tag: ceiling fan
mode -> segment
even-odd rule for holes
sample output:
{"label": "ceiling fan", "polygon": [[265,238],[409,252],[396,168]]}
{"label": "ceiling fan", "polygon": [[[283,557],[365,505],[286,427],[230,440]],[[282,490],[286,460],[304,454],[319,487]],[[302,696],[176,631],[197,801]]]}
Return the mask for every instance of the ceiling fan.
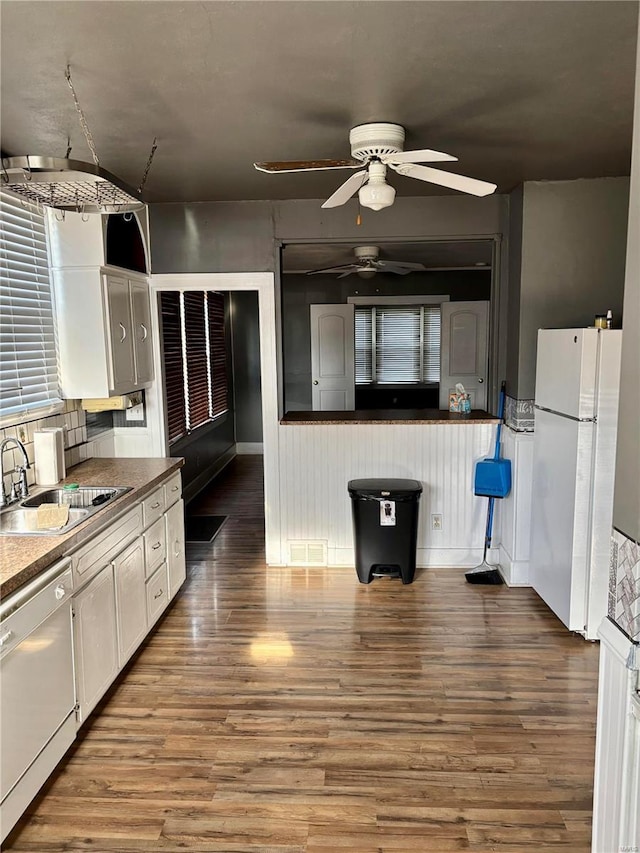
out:
{"label": "ceiling fan", "polygon": [[253,164],[257,170],[271,173],[339,169],[362,169],[352,175],[322,204],[322,208],[331,208],[345,204],[357,191],[361,205],[374,210],[379,210],[392,205],[397,191],[385,181],[387,167],[402,175],[478,196],[484,196],[492,193],[498,188],[496,184],[417,164],[434,162],[457,161],[455,156],[428,149],[403,151],[405,132],[402,126],[391,123],[369,123],[356,126],[350,130],[351,159],[327,159],[323,160],[258,162]]}
{"label": "ceiling fan", "polygon": [[423,264],[417,263],[384,260],[379,258],[380,249],[376,246],[360,246],[354,248],[355,262],[327,268],[308,271],[307,275],[339,273],[338,278],[343,278],[353,273],[357,273],[361,278],[371,278],[378,272],[386,272],[404,275],[413,272],[427,270]]}

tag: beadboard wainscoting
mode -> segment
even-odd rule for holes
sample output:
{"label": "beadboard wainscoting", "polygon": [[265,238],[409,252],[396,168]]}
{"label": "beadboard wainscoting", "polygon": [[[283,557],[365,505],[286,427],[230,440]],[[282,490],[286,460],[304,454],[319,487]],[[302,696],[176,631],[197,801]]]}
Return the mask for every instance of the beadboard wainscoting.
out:
{"label": "beadboard wainscoting", "polygon": [[[279,428],[281,518],[281,551],[285,565],[293,562],[289,555],[298,551],[306,543],[318,544],[326,542],[326,560],[330,566],[354,566],[354,557],[351,503],[347,489],[348,480],[360,478],[403,478],[420,480],[424,488],[420,503],[417,560],[418,567],[441,566],[471,567],[478,564],[482,558],[487,500],[473,495],[474,464],[477,460],[491,454],[496,426],[490,423],[446,423],[423,425],[400,424],[386,425],[340,424],[296,426],[283,424]],[[442,529],[432,530],[432,514],[442,515]]]}
{"label": "beadboard wainscoting", "polygon": [[529,568],[534,435],[529,432],[519,432],[506,427],[501,433],[502,457],[511,460],[512,474],[512,487],[508,496],[495,502],[495,523],[493,543],[498,549],[499,555],[498,559],[503,577],[509,586],[530,586]]}

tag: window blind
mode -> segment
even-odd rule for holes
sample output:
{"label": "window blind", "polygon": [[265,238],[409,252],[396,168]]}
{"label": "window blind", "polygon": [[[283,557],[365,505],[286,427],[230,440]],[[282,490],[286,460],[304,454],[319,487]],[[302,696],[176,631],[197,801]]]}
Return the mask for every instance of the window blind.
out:
{"label": "window blind", "polygon": [[184,326],[186,365],[187,429],[192,430],[204,424],[210,419],[209,380],[209,362],[207,340],[207,326],[205,320],[205,293],[192,291],[183,293],[184,313]]}
{"label": "window blind", "polygon": [[184,367],[182,337],[181,302],[179,292],[161,292],[160,297],[162,328],[162,337],[165,383],[165,397],[166,405],[168,442],[172,442],[183,436],[186,432],[186,410],[184,384]]}
{"label": "window blind", "polygon": [[394,306],[355,306],[355,370],[356,384],[378,383],[383,384],[413,384],[421,382],[438,383],[440,375],[440,307],[424,305]]}
{"label": "window blind", "polygon": [[220,293],[208,292],[207,297],[210,356],[210,365],[212,416],[220,415],[228,410],[227,364],[224,321],[225,315],[224,295]]}
{"label": "window blind", "polygon": [[228,411],[227,354],[225,332],[225,296],[219,293],[190,291],[184,293],[165,291],[160,293],[168,440],[170,444]]}
{"label": "window blind", "polygon": [[44,216],[35,206],[0,192],[0,405],[3,418],[40,408],[44,412],[58,410],[61,405],[57,364],[55,329]]}

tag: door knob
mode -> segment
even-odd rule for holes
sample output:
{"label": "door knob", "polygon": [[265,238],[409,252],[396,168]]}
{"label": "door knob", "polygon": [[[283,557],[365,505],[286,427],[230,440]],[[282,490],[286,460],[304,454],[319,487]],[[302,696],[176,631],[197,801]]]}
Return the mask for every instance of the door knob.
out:
{"label": "door knob", "polygon": [[480,384],[484,383],[484,379],[483,378],[479,378],[478,381],[479,385]]}
{"label": "door knob", "polygon": [[314,379],[313,384],[317,386],[319,384],[318,381],[319,380],[315,380]]}

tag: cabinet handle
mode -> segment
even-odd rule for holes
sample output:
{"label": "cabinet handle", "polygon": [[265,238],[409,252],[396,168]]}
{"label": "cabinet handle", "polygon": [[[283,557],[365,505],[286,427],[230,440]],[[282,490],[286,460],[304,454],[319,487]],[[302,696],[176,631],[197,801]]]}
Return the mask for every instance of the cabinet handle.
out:
{"label": "cabinet handle", "polygon": [[160,589],[157,594],[154,595],[154,600],[158,599],[159,598],[163,595],[163,589]]}
{"label": "cabinet handle", "polygon": [[142,336],[141,341],[145,341],[147,339],[148,333],[147,329],[145,325],[141,323],[140,327],[143,333],[143,338]]}
{"label": "cabinet handle", "polygon": [[124,325],[120,322],[119,325],[122,332],[122,335],[120,339],[120,343],[124,342],[126,338],[126,329]]}
{"label": "cabinet handle", "polygon": [[155,509],[159,507],[160,506],[160,502],[157,502],[151,505],[152,510],[153,509]]}
{"label": "cabinet handle", "polygon": [[10,640],[13,635],[13,631],[9,630],[11,631],[6,632],[1,638],[0,636],[0,647],[4,645]]}
{"label": "cabinet handle", "polygon": [[56,600],[60,600],[64,598],[66,594],[66,590],[64,586],[60,585],[55,588],[55,592],[54,592]]}
{"label": "cabinet handle", "polygon": [[174,485],[171,490],[173,492],[177,491],[179,490],[179,486],[175,485]]}
{"label": "cabinet handle", "polygon": [[152,546],[152,550],[156,550],[161,547],[161,542],[158,542]]}

